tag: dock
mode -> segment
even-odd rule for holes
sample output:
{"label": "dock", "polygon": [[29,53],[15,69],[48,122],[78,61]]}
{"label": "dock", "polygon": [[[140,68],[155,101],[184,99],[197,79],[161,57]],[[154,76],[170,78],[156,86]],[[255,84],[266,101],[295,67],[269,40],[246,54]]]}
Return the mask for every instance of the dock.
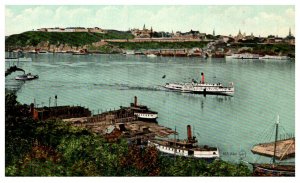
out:
{"label": "dock", "polygon": [[79,117],[67,118],[63,119],[63,121],[68,122],[74,126],[82,127],[86,128],[95,133],[101,135],[105,137],[107,141],[112,142],[117,141],[121,138],[125,138],[130,142],[140,145],[141,144],[145,144],[151,139],[155,137],[166,137],[177,132],[167,127],[160,125],[155,121],[150,121],[146,120],[144,121],[134,114],[135,107],[132,106],[137,106],[137,99],[135,96],[135,102],[129,107],[124,107],[120,106],[120,109],[112,110],[90,116],[83,116]]}
{"label": "dock", "polygon": [[140,145],[147,144],[148,140],[152,139],[155,137],[168,137],[169,135],[177,133],[171,129],[158,124],[156,120],[151,120],[140,118],[135,112],[139,106],[143,110],[147,109],[149,113],[149,111],[147,106],[137,104],[137,97],[134,97],[134,103],[131,103],[129,107],[120,106],[120,108],[103,112],[96,114],[92,114],[90,110],[87,108],[79,106],[57,106],[57,96],[55,96],[55,106],[50,107],[50,98],[49,101],[49,107],[44,106],[39,108],[35,107],[33,103],[30,106],[30,112],[34,120],[60,119],[73,126],[86,128],[92,132],[98,134],[102,136],[109,142],[116,142],[122,138],[128,140],[129,143]]}
{"label": "dock", "polygon": [[112,120],[108,120],[89,122],[91,117],[83,117],[81,118],[75,118],[65,119],[62,121],[69,122],[75,126],[84,127],[92,131],[92,132],[106,136],[109,141],[114,141],[118,139],[122,136],[127,139],[140,139],[146,142],[146,141],[155,137],[167,137],[172,134],[176,133],[175,131],[167,127],[162,126],[157,123],[141,121],[135,118],[128,119],[121,122],[113,122]]}
{"label": "dock", "polygon": [[[290,138],[288,139],[276,141],[276,149],[275,158],[279,160],[287,159],[287,158],[291,157],[295,157],[295,138]],[[257,154],[263,155],[264,156],[273,157],[274,155],[274,142],[269,142],[271,143],[264,143],[256,145],[251,149],[252,153]]]}
{"label": "dock", "polygon": [[74,126],[82,127],[86,128],[95,133],[101,135],[105,137],[107,141],[112,142],[118,141],[121,137],[122,138],[126,139],[132,143],[139,144],[146,144],[148,140],[152,139],[156,137],[160,137],[162,138],[167,137],[172,134],[177,133],[173,130],[167,127],[157,124],[159,123],[141,121],[136,118],[129,117],[121,120],[119,119],[114,119],[111,115],[101,119],[106,119],[100,121],[93,119],[93,122],[91,122],[91,117],[71,118],[67,119],[63,119],[63,121],[71,123]]}

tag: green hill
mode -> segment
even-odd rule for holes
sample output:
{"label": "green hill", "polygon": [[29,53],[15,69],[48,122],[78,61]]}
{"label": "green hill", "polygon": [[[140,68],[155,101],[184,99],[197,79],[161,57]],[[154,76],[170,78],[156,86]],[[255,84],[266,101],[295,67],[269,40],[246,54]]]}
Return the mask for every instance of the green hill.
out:
{"label": "green hill", "polygon": [[81,46],[90,44],[96,42],[100,41],[102,39],[131,39],[134,37],[130,32],[126,32],[111,30],[110,30],[105,34],[100,33],[78,32],[42,32],[30,31],[19,34],[12,35],[8,37],[5,41],[5,45],[7,49],[11,48],[29,46],[35,46],[41,42],[49,42],[49,44],[57,45],[62,44],[67,44],[73,46]]}

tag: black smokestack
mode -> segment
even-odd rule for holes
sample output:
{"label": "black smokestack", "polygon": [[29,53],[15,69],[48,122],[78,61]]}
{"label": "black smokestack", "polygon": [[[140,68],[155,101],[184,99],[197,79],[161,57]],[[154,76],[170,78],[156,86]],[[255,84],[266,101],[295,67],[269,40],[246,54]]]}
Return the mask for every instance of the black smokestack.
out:
{"label": "black smokestack", "polygon": [[191,126],[189,125],[187,125],[187,132],[188,140],[191,140],[192,138]]}
{"label": "black smokestack", "polygon": [[137,104],[137,97],[135,95],[134,100],[134,105],[136,108]]}

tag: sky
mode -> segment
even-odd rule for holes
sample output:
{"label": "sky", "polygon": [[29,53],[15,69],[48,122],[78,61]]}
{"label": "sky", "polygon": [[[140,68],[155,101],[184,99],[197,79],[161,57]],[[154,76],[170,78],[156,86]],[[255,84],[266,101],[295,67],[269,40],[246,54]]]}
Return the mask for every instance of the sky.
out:
{"label": "sky", "polygon": [[239,30],[247,35],[252,33],[256,36],[266,36],[270,35],[287,36],[290,28],[294,36],[295,30],[295,6],[277,5],[236,5],[232,6],[228,5],[137,5],[87,5],[43,5],[39,6],[25,5],[5,5],[5,35],[18,34],[23,32],[40,28],[59,27],[72,27],[76,26],[85,27],[98,27],[106,29],[128,30],[132,28],[137,28],[142,29],[143,25],[150,29],[152,27],[154,31],[161,31],[174,32],[179,31],[186,32],[191,30],[197,30],[201,32],[211,34],[215,30],[216,35],[237,35]]}

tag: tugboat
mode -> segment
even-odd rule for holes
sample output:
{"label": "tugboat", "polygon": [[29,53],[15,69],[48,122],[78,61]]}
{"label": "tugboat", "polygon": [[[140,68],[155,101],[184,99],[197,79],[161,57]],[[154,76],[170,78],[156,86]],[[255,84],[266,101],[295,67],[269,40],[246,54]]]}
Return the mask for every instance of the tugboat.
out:
{"label": "tugboat", "polygon": [[135,116],[136,115],[139,119],[147,121],[156,121],[156,120],[158,117],[158,113],[154,111],[152,111],[146,106],[142,105],[138,105],[137,102],[137,98],[135,95],[134,99],[134,103],[131,103],[130,109],[133,110]]}
{"label": "tugboat", "polygon": [[212,160],[216,159],[220,157],[218,148],[216,147],[209,147],[208,145],[200,146],[196,143],[198,142],[195,136],[192,137],[191,126],[187,124],[187,129],[188,139],[183,140],[175,139],[159,139],[149,140],[148,142],[148,146],[154,146],[161,152],[170,155],[188,157],[205,159],[208,160]]}
{"label": "tugboat", "polygon": [[19,75],[14,79],[17,80],[25,80],[23,81],[28,80],[33,80],[39,78],[39,76],[37,75],[33,75],[30,73],[27,74]]}

